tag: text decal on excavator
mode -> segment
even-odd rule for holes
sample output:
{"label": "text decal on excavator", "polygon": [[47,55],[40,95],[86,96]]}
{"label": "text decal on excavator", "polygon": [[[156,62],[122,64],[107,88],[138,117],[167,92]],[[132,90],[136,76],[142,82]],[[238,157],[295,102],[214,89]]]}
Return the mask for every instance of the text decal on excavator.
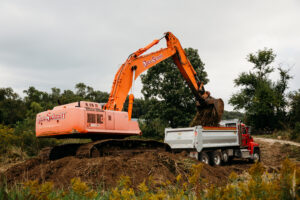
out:
{"label": "text decal on excavator", "polygon": [[43,122],[44,121],[49,121],[54,120],[65,119],[65,117],[66,113],[54,114],[48,113],[47,115],[42,117],[38,118],[38,122],[39,124]]}
{"label": "text decal on excavator", "polygon": [[145,67],[146,67],[152,63],[153,63],[163,58],[163,54],[161,54],[157,56],[153,56],[151,60],[145,61],[143,61],[144,68]]}

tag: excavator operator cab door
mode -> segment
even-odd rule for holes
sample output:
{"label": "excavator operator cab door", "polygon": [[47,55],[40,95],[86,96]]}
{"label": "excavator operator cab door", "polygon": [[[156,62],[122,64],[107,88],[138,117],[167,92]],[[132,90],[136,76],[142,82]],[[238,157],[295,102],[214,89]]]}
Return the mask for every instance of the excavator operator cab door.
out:
{"label": "excavator operator cab door", "polygon": [[106,118],[105,116],[106,129],[111,130],[115,129],[115,122],[114,122],[115,120],[114,111],[112,111],[106,110]]}

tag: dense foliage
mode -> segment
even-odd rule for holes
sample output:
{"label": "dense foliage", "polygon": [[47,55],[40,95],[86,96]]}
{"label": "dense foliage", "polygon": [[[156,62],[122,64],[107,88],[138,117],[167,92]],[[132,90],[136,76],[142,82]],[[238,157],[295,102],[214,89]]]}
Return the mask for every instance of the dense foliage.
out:
{"label": "dense foliage", "polygon": [[[191,91],[186,82],[183,78],[178,68],[171,57],[156,66],[148,70],[146,74],[141,76],[141,78],[143,85],[142,92],[145,98],[145,102],[148,109],[144,117],[145,121],[145,126],[149,128],[144,130],[146,135],[162,135],[165,127],[183,127],[189,125],[196,112],[195,99]],[[201,60],[197,50],[192,48],[185,49],[186,54],[192,65],[195,69],[197,73],[198,79],[206,83],[208,82],[207,74],[204,68],[204,64]]]}
{"label": "dense foliage", "polygon": [[289,115],[289,123],[292,129],[291,139],[296,140],[300,142],[300,89],[297,91],[293,91],[295,92],[290,93],[289,97],[290,99],[290,111],[288,117]]}
{"label": "dense foliage", "polygon": [[244,113],[243,113],[236,111],[227,111],[225,109],[222,117],[223,120],[236,119],[238,119],[242,121],[244,121]]}

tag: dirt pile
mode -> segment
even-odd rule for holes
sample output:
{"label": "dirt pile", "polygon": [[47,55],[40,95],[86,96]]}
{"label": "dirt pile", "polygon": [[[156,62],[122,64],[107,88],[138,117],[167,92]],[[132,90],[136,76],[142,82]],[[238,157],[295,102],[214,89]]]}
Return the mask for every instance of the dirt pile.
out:
{"label": "dirt pile", "polygon": [[[159,185],[164,183],[168,180],[175,183],[177,175],[181,174],[186,181],[188,177],[188,170],[192,164],[199,163],[198,161],[176,154],[176,155],[165,152],[154,153],[150,152],[134,155],[128,157],[127,155],[114,157],[113,156],[93,158],[85,158],[81,159],[74,157],[66,157],[58,160],[43,162],[38,158],[34,158],[10,168],[4,174],[9,185],[13,185],[20,182],[24,182],[30,180],[39,180],[40,182],[51,181],[58,187],[68,187],[71,179],[75,177],[79,177],[84,181],[94,186],[96,186],[100,184],[106,188],[108,188],[116,186],[121,176],[124,175],[131,177],[133,188],[150,176]],[[209,184],[221,185],[226,183],[228,175],[234,170],[241,173],[249,166],[244,164],[241,165],[237,164],[237,166],[213,167],[205,164],[202,171],[202,177],[206,179]]]}
{"label": "dirt pile", "polygon": [[[174,183],[178,174],[182,174],[183,179],[187,181],[189,174],[189,170],[192,165],[200,162],[190,158],[183,154],[173,154],[166,152],[146,152],[140,154],[132,155],[122,154],[118,156],[112,156],[92,158],[85,158],[81,159],[73,156],[63,158],[53,161],[46,161],[42,162],[40,158],[34,158],[15,165],[6,170],[4,174],[9,185],[13,185],[30,180],[51,181],[58,187],[69,187],[71,178],[79,177],[84,181],[94,186],[96,186],[100,184],[106,188],[115,187],[118,183],[118,181],[123,174],[131,177],[132,187],[135,187],[146,179],[151,176],[158,186],[168,180]],[[291,156],[291,147],[299,152],[300,147],[292,146],[288,148],[284,148],[285,146],[278,143],[269,143],[263,139],[256,138],[254,140],[260,144],[261,152],[261,161],[269,172],[279,171],[282,160]],[[240,174],[247,170],[252,166],[246,160],[235,160],[227,166],[212,167],[208,165],[204,165],[201,174],[202,178],[206,179],[208,183],[220,186],[226,184],[229,174],[233,171]],[[298,156],[295,160],[300,160],[298,154],[294,154]],[[299,167],[300,162],[296,162]]]}

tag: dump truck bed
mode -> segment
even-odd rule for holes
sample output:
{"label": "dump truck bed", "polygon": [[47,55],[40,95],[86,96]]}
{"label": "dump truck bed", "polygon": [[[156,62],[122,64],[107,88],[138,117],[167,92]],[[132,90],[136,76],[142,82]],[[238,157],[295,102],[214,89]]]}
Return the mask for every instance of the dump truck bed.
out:
{"label": "dump truck bed", "polygon": [[205,148],[211,148],[234,147],[240,147],[240,137],[238,133],[238,127],[210,127],[194,126],[196,127],[180,128],[169,128],[165,129],[165,137],[164,142],[168,144],[172,149],[176,150],[185,149],[196,150],[200,152]]}

